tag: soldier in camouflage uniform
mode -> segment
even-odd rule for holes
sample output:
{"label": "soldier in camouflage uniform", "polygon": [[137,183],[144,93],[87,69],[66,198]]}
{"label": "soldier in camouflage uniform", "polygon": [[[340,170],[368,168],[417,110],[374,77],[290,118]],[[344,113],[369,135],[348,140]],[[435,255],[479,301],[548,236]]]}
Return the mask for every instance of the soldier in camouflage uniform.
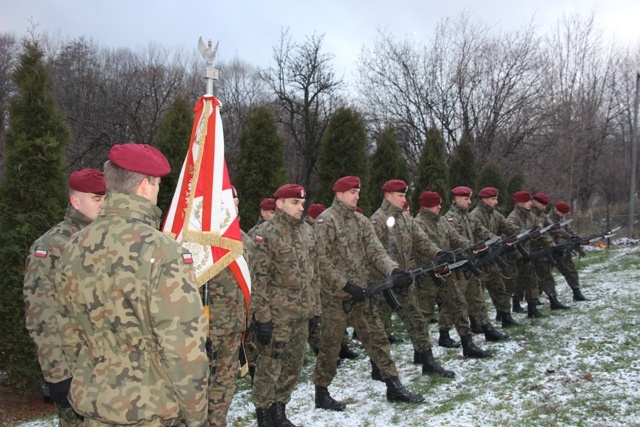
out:
{"label": "soldier in camouflage uniform", "polygon": [[260,228],[254,238],[253,268],[254,276],[252,306],[256,323],[256,338],[258,345],[258,356],[252,391],[259,426],[294,426],[286,417],[286,406],[296,386],[302,369],[309,330],[318,326],[321,310],[316,278],[317,266],[316,242],[312,227],[302,220],[305,198],[305,188],[295,184],[286,184],[273,193],[276,200],[276,215]]}
{"label": "soldier in camouflage uniform", "polygon": [[[577,302],[580,301],[589,301],[581,292],[577,269],[571,255],[560,255],[556,254],[554,257],[557,263],[557,267],[567,282],[573,293],[573,300]],[[556,223],[562,221],[570,211],[570,207],[566,202],[560,201],[555,204],[554,208],[548,215],[552,223]],[[558,233],[553,235],[554,240],[557,244],[578,235],[568,224],[563,227],[564,233]]]}
{"label": "soldier in camouflage uniform", "polygon": [[[482,282],[479,277],[472,274],[468,274],[456,281],[459,289],[466,301],[471,328],[474,333],[484,333],[486,341],[494,341],[507,340],[508,336],[495,330],[488,317]],[[449,210],[444,216],[448,223],[452,225],[461,236],[474,243],[494,237],[492,233],[481,224],[479,220],[471,216],[468,209],[471,204],[472,189],[465,186],[458,186],[451,190],[454,200]],[[453,320],[449,313],[446,311],[440,315],[439,324],[440,330],[450,330],[453,325]]]}
{"label": "soldier in camouflage uniform", "polygon": [[[418,299],[425,318],[430,319],[434,312],[438,293],[441,297],[443,302],[440,313],[452,313],[456,329],[461,338],[464,356],[480,358],[493,356],[490,351],[481,349],[473,343],[472,337],[466,312],[466,302],[463,295],[458,288],[457,282],[453,274],[446,277],[446,282],[441,288],[437,288],[426,278],[418,281]],[[436,192],[424,191],[419,198],[421,206],[420,212],[416,218],[416,222],[433,243],[437,245],[444,251],[459,247],[467,247],[471,244],[468,239],[460,235],[451,224],[440,215],[442,197]],[[440,330],[439,345],[446,347],[458,347],[449,336],[449,330]],[[418,258],[419,264],[423,264],[426,260]]]}
{"label": "soldier in camouflage uniform", "polygon": [[87,426],[128,425],[175,425],[182,423],[193,427],[205,425],[206,419],[208,362],[205,348],[207,329],[207,322],[196,282],[192,256],[174,240],[158,231],[161,212],[156,205],[160,179],[171,171],[167,159],[156,148],[140,144],[114,145],[104,166],[107,194],[102,209],[96,220],[76,234],[65,246],[60,264],[59,291],[64,303],[62,334],[63,344],[73,376],[68,398]]}
{"label": "soldier in camouflage uniform", "polygon": [[252,238],[253,238],[259,226],[265,222],[271,219],[275,214],[276,205],[275,203],[275,199],[271,198],[264,198],[260,203],[260,214],[257,223],[246,233]]}
{"label": "soldier in camouflage uniform", "polygon": [[[493,234],[507,237],[521,232],[520,228],[506,221],[502,214],[495,209],[498,203],[498,189],[491,187],[485,187],[478,192],[480,202],[470,215],[475,218],[488,230]],[[496,264],[494,263],[486,267],[481,278],[483,285],[487,290],[497,312],[496,320],[502,320],[502,328],[519,325],[513,318],[511,314],[510,297],[506,289],[500,270]]]}
{"label": "soldier in camouflage uniform", "polygon": [[425,398],[408,392],[400,383],[396,366],[390,355],[390,344],[375,309],[370,309],[363,289],[370,282],[367,268],[369,264],[386,276],[392,275],[395,285],[408,287],[412,282],[411,275],[401,269],[387,254],[377,237],[370,221],[362,215],[355,212],[360,190],[360,179],[354,175],[337,179],[333,187],[335,197],[331,206],[318,217],[315,228],[322,281],[322,304],[323,314],[319,350],[314,375],[316,408],[343,411],[347,407],[330,396],[328,388],[336,374],[336,360],[340,350],[341,338],[348,322],[353,326],[364,348],[380,371],[381,376],[387,386],[387,401],[422,402]]}
{"label": "soldier in camouflage uniform", "polygon": [[25,304],[26,327],[34,342],[39,362],[52,399],[53,399],[61,427],[76,427],[83,425],[82,418],[71,408],[67,396],[71,382],[72,372],[63,351],[58,323],[58,314],[61,310],[61,301],[55,287],[56,273],[64,244],[70,239],[72,235],[87,225],[96,218],[104,200],[106,189],[103,173],[92,169],[86,169],[71,173],[68,181],[69,191],[69,203],[64,220],[52,228],[34,242],[30,249],[26,264],[23,293]]}
{"label": "soldier in camouflage uniform", "polygon": [[[539,289],[545,293],[549,298],[551,310],[566,309],[570,309],[570,307],[563,304],[557,299],[556,284],[552,274],[552,266],[545,257],[541,257],[534,261],[534,270],[538,281]],[[540,192],[533,195],[531,212],[535,219],[538,227],[545,227],[553,223],[545,213],[548,204],[550,200],[546,194]],[[550,235],[545,244],[537,244],[544,239],[540,239],[532,244],[532,251],[542,250],[554,244],[553,237],[555,235],[569,237],[565,230],[560,229],[558,230],[551,230]]]}
{"label": "soldier in camouflage uniform", "polygon": [[[391,258],[398,263],[401,268],[411,269],[412,257],[417,254],[422,259],[432,259],[442,250],[433,244],[411,216],[404,213],[404,205],[408,188],[407,184],[401,180],[390,180],[383,185],[384,199],[381,206],[370,218],[377,236]],[[424,317],[418,303],[414,286],[403,288],[394,288],[393,291],[401,307],[397,312],[398,316],[403,322],[414,347],[414,361],[423,365],[422,374],[436,374],[450,378],[454,377],[456,373],[443,369],[434,359],[429,332],[429,320]],[[383,280],[384,276],[375,270],[370,274],[374,281]],[[383,298],[378,298],[379,302],[389,307]],[[379,373],[374,365],[374,375]],[[393,217],[393,224],[387,222]]]}

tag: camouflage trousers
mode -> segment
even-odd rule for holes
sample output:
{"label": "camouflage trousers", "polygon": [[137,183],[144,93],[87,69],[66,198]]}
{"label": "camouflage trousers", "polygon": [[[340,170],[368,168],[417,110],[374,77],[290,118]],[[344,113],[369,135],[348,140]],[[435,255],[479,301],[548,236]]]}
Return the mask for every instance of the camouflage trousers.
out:
{"label": "camouflage trousers", "polygon": [[399,377],[395,364],[390,355],[390,344],[375,308],[371,309],[367,301],[353,304],[349,312],[345,312],[340,298],[334,296],[322,294],[322,318],[319,351],[314,372],[313,381],[315,385],[328,387],[337,373],[336,361],[340,351],[342,336],[347,324],[352,325],[365,350],[371,359],[379,368],[382,378]]}
{"label": "camouflage trousers", "polygon": [[[316,355],[318,354],[319,350],[320,332],[320,328],[316,328],[313,333],[309,335],[308,342],[309,345]],[[352,345],[352,341],[349,335],[347,330],[345,329],[341,343],[341,347],[348,347]]]}
{"label": "camouflage trousers", "polygon": [[65,408],[61,407],[56,404],[55,407],[59,420],[59,427],[79,427],[83,425],[83,418],[73,410],[70,406]]}
{"label": "camouflage trousers", "polygon": [[446,283],[441,288],[437,288],[431,280],[423,277],[419,279],[416,289],[418,302],[424,318],[431,319],[434,313],[438,295],[442,300],[442,305],[440,311],[440,318],[450,316],[452,319],[457,331],[460,336],[465,336],[470,334],[469,320],[466,314],[467,307],[463,295],[458,288],[456,280],[452,275],[446,279]]}
{"label": "camouflage trousers", "polygon": [[298,381],[303,366],[308,336],[308,319],[299,319],[286,322],[274,322],[271,342],[267,345],[257,344],[258,354],[252,388],[252,396],[255,407],[263,409],[269,408],[273,403],[288,403]]}
{"label": "camouflage trousers", "polygon": [[[481,280],[477,277],[472,275],[468,278],[456,279],[456,284],[460,293],[463,295],[465,309],[464,313],[466,317],[472,317],[476,321],[478,325],[483,326],[489,323],[487,309]],[[454,324],[454,313],[451,309],[451,304],[447,307],[444,307],[440,314],[439,321],[439,330],[451,330]]]}
{"label": "camouflage trousers", "polygon": [[[138,427],[185,427],[188,425],[182,420],[175,419],[171,420],[162,420],[158,417],[155,417],[151,420],[141,421],[137,423],[131,425]],[[104,423],[94,419],[90,419],[85,417],[83,425],[85,427],[114,427],[118,424]]]}
{"label": "camouflage trousers", "polygon": [[552,274],[552,266],[548,263],[546,259],[542,259],[534,261],[534,270],[538,283],[539,290],[545,293],[548,297],[557,296],[556,287],[556,283],[554,278]]}
{"label": "camouflage trousers", "polygon": [[376,305],[377,313],[383,325],[385,332],[388,336],[392,331],[392,315],[393,313],[391,308],[384,298],[380,295],[376,300]]}
{"label": "camouflage trousers", "polygon": [[505,280],[505,286],[509,295],[518,297],[523,294],[524,298],[528,303],[536,301],[539,297],[539,290],[533,264],[532,262],[524,262],[520,260],[514,263],[510,263],[509,266],[505,272],[505,275],[510,278]]}
{"label": "camouflage trousers", "polygon": [[227,412],[232,402],[232,398],[236,388],[237,382],[238,363],[242,333],[232,333],[228,335],[218,336],[211,335],[213,357],[211,361],[211,372],[209,377],[208,392],[208,422],[210,427],[227,426]]}
{"label": "camouflage trousers", "polygon": [[564,277],[567,283],[571,289],[580,289],[579,281],[578,272],[572,257],[570,256],[554,256],[555,261],[556,260],[558,269]]}
{"label": "camouflage trousers", "polygon": [[491,270],[484,272],[481,278],[483,286],[486,288],[493,304],[497,311],[509,313],[510,311],[510,296],[506,290],[505,284],[500,271],[496,269],[495,271]]}

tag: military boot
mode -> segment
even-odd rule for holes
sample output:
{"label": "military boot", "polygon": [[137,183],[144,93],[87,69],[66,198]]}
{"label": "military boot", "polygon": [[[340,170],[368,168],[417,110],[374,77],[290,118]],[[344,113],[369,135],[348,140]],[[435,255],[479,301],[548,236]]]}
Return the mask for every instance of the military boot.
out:
{"label": "military boot", "polygon": [[258,425],[258,427],[274,427],[274,426],[270,413],[270,409],[262,408],[256,408],[256,413]]}
{"label": "military boot", "polygon": [[482,328],[475,320],[472,316],[469,316],[470,326],[470,328],[473,333],[478,334],[483,333],[483,329]]}
{"label": "military boot", "polygon": [[286,416],[286,404],[281,402],[275,402],[269,410],[274,427],[298,427],[291,422]]}
{"label": "military boot", "polygon": [[512,301],[512,311],[516,313],[524,313],[524,309],[520,306],[520,302],[515,298],[513,298]]}
{"label": "military boot", "polygon": [[520,324],[514,320],[510,313],[508,312],[501,312],[502,325],[503,329],[511,326],[520,326]]}
{"label": "military boot", "polygon": [[430,348],[427,352],[423,353],[419,353],[421,359],[423,364],[422,371],[422,375],[431,374],[436,374],[446,378],[454,378],[456,374],[452,371],[446,370],[435,361],[432,350]]}
{"label": "military boot", "polygon": [[460,348],[461,344],[457,342],[450,338],[449,331],[445,330],[440,330],[439,333],[439,338],[438,342],[439,346],[447,348]]}
{"label": "military boot", "polygon": [[496,311],[496,313],[495,320],[497,321],[501,321],[502,319],[502,312],[498,311]]}
{"label": "military boot", "polygon": [[390,344],[403,343],[404,341],[404,339],[397,337],[396,337],[394,333],[390,333],[387,338],[390,343]]}
{"label": "military boot", "polygon": [[348,346],[344,345],[343,345],[340,350],[339,357],[341,359],[356,359],[359,355],[359,354],[351,350]]}
{"label": "military boot", "polygon": [[549,297],[551,310],[566,310],[572,308],[561,303],[558,299],[556,295],[554,295]]}
{"label": "military boot", "polygon": [[590,299],[587,299],[581,292],[580,288],[572,288],[573,294],[573,300],[576,301],[590,301]]}
{"label": "military boot", "polygon": [[529,302],[528,305],[528,317],[531,318],[540,318],[545,317],[537,308],[537,306],[535,302]]}
{"label": "military boot", "polygon": [[371,374],[371,379],[377,381],[383,381],[380,371],[376,364],[370,359],[371,367],[372,367]]}
{"label": "military boot", "polygon": [[484,358],[491,357],[494,355],[488,350],[484,350],[474,344],[472,339],[472,335],[470,334],[465,336],[461,336],[462,347],[463,349],[463,354],[465,357],[476,358]]}
{"label": "military boot", "polygon": [[412,393],[405,389],[403,385],[400,382],[398,377],[391,377],[385,381],[387,388],[387,400],[390,402],[421,403],[426,399],[422,396],[418,395]]}
{"label": "military boot", "polygon": [[342,412],[346,409],[346,404],[339,402],[332,398],[329,392],[327,387],[315,385],[315,407],[319,409],[323,409]]}
{"label": "military boot", "polygon": [[484,333],[486,341],[495,341],[508,340],[509,336],[505,334],[503,334],[496,330],[491,323],[487,323],[487,324],[481,327]]}

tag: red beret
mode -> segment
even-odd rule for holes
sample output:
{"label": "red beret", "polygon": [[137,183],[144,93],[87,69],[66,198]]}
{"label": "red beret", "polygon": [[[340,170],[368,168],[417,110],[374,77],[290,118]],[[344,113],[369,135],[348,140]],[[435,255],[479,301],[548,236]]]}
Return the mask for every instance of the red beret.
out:
{"label": "red beret", "polygon": [[386,192],[395,192],[406,193],[408,189],[408,185],[403,181],[402,180],[394,179],[395,180],[390,180],[385,183],[382,187],[382,190]]}
{"label": "red beret", "polygon": [[363,209],[359,207],[356,207],[355,211],[361,214],[364,214]]}
{"label": "red beret", "polygon": [[513,194],[513,201],[517,203],[523,203],[527,202],[531,200],[531,195],[529,192],[525,191],[518,191]]}
{"label": "red beret", "polygon": [[486,198],[497,197],[499,192],[498,189],[491,187],[485,187],[478,192],[478,197],[482,198]]}
{"label": "red beret", "polygon": [[294,198],[305,199],[306,195],[304,187],[297,184],[285,184],[276,190],[274,194],[274,198]]}
{"label": "red beret", "polygon": [[260,203],[260,209],[263,210],[270,211],[274,211],[276,207],[275,200],[276,199],[270,198],[264,198]]}
{"label": "red beret", "polygon": [[425,191],[420,195],[419,200],[420,205],[425,208],[429,208],[437,206],[441,204],[442,200],[441,196],[436,192],[432,191]]}
{"label": "red beret", "polygon": [[556,203],[555,208],[561,213],[566,214],[570,212],[570,206],[566,203],[562,201],[560,201]]}
{"label": "red beret", "polygon": [[236,190],[235,186],[231,185],[231,187],[233,198],[238,198],[237,190]]}
{"label": "red beret", "polygon": [[337,192],[345,192],[350,190],[354,188],[360,188],[360,181],[359,177],[355,176],[346,176],[339,179],[335,182],[333,186],[332,191]]}
{"label": "red beret", "polygon": [[103,172],[93,169],[84,169],[79,171],[75,171],[69,176],[68,183],[69,188],[75,191],[94,194],[103,195],[106,193],[106,186]]}
{"label": "red beret", "polygon": [[146,144],[127,143],[125,144],[114,145],[111,149],[108,158],[118,166],[126,170],[147,176],[158,177],[163,177],[170,173],[170,166],[166,158],[160,151],[153,147]]}
{"label": "red beret", "polygon": [[325,206],[321,204],[312,204],[308,209],[308,213],[307,211],[308,216],[312,218],[313,219],[317,218],[320,214],[326,210]]}
{"label": "red beret", "polygon": [[537,201],[542,204],[546,205],[549,203],[550,199],[546,194],[539,192],[533,195],[533,199]]}
{"label": "red beret", "polygon": [[457,186],[451,190],[451,193],[455,196],[471,197],[473,191],[471,188],[464,186]]}

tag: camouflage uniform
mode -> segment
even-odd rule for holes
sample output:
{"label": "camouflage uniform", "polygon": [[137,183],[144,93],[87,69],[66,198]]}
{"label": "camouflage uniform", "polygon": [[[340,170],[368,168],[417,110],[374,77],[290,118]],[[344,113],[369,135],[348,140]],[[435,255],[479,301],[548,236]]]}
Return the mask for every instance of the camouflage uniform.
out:
{"label": "camouflage uniform", "polygon": [[[242,336],[247,327],[248,315],[244,296],[231,270],[227,267],[214,277],[210,283],[210,306],[209,336],[212,344],[211,367],[208,389],[208,420],[209,426],[226,426],[227,413],[237,384],[237,377],[239,354]],[[241,231],[244,248],[244,258],[249,264],[250,260],[250,253],[253,243],[247,234]]]}
{"label": "camouflage uniform", "polygon": [[[556,285],[552,273],[552,265],[548,262],[546,258],[542,257],[534,261],[534,270],[538,282],[539,290],[543,291],[549,298],[556,297]],[[532,206],[531,213],[535,219],[536,223],[536,227],[541,228],[553,224],[547,215],[543,211],[539,210],[536,206]],[[544,243],[537,243],[544,240],[539,238],[536,242],[532,242],[531,249],[534,251],[541,250],[554,243],[551,236],[555,233],[551,232],[549,236],[545,236]]]}
{"label": "camouflage uniform", "polygon": [[383,379],[399,377],[395,364],[390,355],[390,345],[380,320],[367,302],[353,304],[349,313],[344,312],[343,301],[351,300],[351,296],[342,289],[348,281],[363,288],[370,282],[367,267],[369,263],[387,277],[398,265],[390,259],[377,237],[370,221],[354,209],[335,198],[331,206],[318,217],[315,229],[318,245],[318,253],[322,283],[321,297],[323,313],[320,340],[320,348],[314,373],[314,385],[327,388],[337,373],[336,362],[340,351],[342,335],[348,323],[352,325],[367,353],[378,368]]}
{"label": "camouflage uniform", "polygon": [[[578,273],[574,262],[571,256],[554,255],[554,259],[556,260],[558,269],[564,277],[567,283],[574,293],[580,289]],[[552,236],[557,244],[558,243],[578,234],[568,224],[562,227],[563,232],[554,233]],[[563,219],[552,209],[548,216],[552,224],[553,223],[557,223]]]}
{"label": "camouflage uniform", "polygon": [[[89,224],[92,220],[68,204],[64,220],[52,228],[33,243],[30,249],[26,264],[23,293],[25,302],[25,313],[26,327],[35,344],[38,360],[42,370],[45,381],[52,383],[57,383],[72,377],[72,372],[63,351],[58,321],[62,303],[55,288],[56,272],[63,248],[72,235]],[[70,407],[65,408],[56,404],[60,427],[82,426],[82,418]]]}
{"label": "camouflage uniform", "polygon": [[[440,249],[432,243],[411,216],[405,214],[402,208],[398,208],[384,199],[381,206],[370,218],[377,236],[391,258],[399,264],[400,268],[409,270],[412,266],[411,258],[416,252],[423,259],[429,259],[434,258]],[[430,318],[426,320],[419,308],[415,288],[412,286],[399,289],[395,287],[393,291],[401,306],[397,313],[403,322],[416,352],[425,354],[431,347],[428,327]],[[371,276],[374,281],[381,280],[385,278],[380,272],[373,270]],[[395,217],[395,223],[391,231],[385,224],[389,217]],[[388,307],[383,298],[377,300]]]}
{"label": "camouflage uniform", "polygon": [[71,366],[73,377],[69,397],[74,408],[85,417],[85,424],[154,425],[175,425],[182,422],[189,426],[202,426],[206,420],[208,362],[205,349],[207,323],[195,278],[191,255],[177,243],[157,230],[161,213],[160,209],[144,197],[109,191],[97,220],[78,233],[65,245],[60,270],[59,291],[64,301],[65,323],[62,329],[63,345]]}
{"label": "camouflage uniform", "polygon": [[316,253],[315,236],[310,225],[278,209],[274,217],[265,223],[254,237],[255,245],[252,264],[254,275],[253,291],[251,304],[256,322],[261,323],[273,322],[272,339],[268,345],[258,344],[258,356],[252,390],[253,401],[256,408],[269,408],[275,403],[288,403],[292,393],[296,386],[302,369],[308,334],[308,320],[320,314],[319,290],[314,288],[318,257]]}

